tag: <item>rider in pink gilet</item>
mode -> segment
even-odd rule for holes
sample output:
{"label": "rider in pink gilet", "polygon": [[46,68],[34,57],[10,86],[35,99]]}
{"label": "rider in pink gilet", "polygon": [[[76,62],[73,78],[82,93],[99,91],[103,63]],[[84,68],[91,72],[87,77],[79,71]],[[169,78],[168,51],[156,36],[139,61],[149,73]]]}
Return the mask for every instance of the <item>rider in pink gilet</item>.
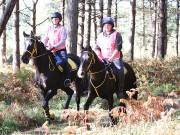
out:
{"label": "rider in pink gilet", "polygon": [[65,42],[67,37],[67,33],[65,27],[60,24],[59,25],[55,27],[53,26],[49,26],[48,29],[47,33],[44,40],[46,42],[44,42],[49,49],[53,48],[52,51],[53,52],[55,52],[66,48],[65,46]]}
{"label": "rider in pink gilet", "polygon": [[64,73],[65,76],[66,74],[66,80],[65,78],[64,84],[65,86],[69,86],[71,81],[70,78],[71,75],[69,74],[71,73],[69,65],[67,61],[67,53],[65,43],[67,36],[67,32],[64,26],[60,24],[60,23],[62,19],[62,15],[58,12],[54,12],[51,16],[52,23],[53,25],[48,27],[47,34],[45,36],[43,41],[45,46],[47,47],[47,49],[51,50],[51,51],[54,55],[55,61],[56,59],[56,64],[59,70]]}
{"label": "rider in pink gilet", "polygon": [[[99,35],[97,39],[97,44],[100,49],[99,51],[101,52],[98,53],[98,57],[101,59],[105,59],[108,60],[112,55],[114,51],[115,49],[116,51],[116,40],[117,32],[115,31],[113,32],[109,35],[108,36],[104,36],[104,33],[103,32],[99,34]],[[120,57],[120,51],[118,51],[115,55],[114,53],[113,60],[115,59],[119,59]]]}
{"label": "rider in pink gilet", "polygon": [[98,36],[96,45],[95,50],[96,54],[98,55],[99,59],[107,63],[107,61],[112,64],[112,62],[115,66],[117,70],[117,80],[119,92],[118,95],[119,98],[124,97],[125,94],[123,89],[124,87],[124,74],[122,56],[122,51],[121,53],[122,45],[122,39],[121,34],[114,29],[113,30],[114,24],[114,20],[110,17],[104,17],[102,20],[103,32],[101,32]]}

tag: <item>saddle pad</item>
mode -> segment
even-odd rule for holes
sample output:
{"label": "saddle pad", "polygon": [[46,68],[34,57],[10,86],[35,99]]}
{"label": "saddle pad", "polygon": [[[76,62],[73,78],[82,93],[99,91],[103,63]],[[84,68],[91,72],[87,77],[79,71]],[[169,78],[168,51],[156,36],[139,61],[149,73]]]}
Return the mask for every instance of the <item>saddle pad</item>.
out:
{"label": "saddle pad", "polygon": [[68,58],[68,62],[71,67],[72,70],[77,70],[77,65],[76,64],[72,59]]}

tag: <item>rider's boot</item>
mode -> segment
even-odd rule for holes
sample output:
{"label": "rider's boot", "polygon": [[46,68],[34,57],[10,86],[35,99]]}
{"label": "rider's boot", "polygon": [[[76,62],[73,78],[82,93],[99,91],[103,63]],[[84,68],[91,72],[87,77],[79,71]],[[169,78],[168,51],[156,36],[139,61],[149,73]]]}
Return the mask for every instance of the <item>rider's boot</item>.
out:
{"label": "rider's boot", "polygon": [[117,60],[113,62],[115,65],[117,69],[117,83],[118,91],[115,93],[117,93],[117,97],[120,99],[124,98],[124,99],[128,98],[128,97],[125,90],[124,89],[124,85],[125,81],[124,83],[125,78],[124,69],[123,61],[121,60]]}

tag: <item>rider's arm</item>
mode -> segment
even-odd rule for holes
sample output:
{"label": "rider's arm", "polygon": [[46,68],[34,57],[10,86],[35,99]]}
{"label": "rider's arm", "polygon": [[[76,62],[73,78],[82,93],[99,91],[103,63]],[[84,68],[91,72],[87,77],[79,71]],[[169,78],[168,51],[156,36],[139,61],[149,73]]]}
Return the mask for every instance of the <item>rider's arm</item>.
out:
{"label": "rider's arm", "polygon": [[117,31],[116,38],[116,47],[118,51],[121,51],[122,47],[122,44],[123,42],[121,34],[118,32]]}
{"label": "rider's arm", "polygon": [[55,47],[56,48],[57,48],[63,45],[65,45],[66,37],[67,39],[67,32],[64,26],[63,28],[62,26],[61,30],[61,34],[60,32],[61,36],[61,40],[53,46]]}

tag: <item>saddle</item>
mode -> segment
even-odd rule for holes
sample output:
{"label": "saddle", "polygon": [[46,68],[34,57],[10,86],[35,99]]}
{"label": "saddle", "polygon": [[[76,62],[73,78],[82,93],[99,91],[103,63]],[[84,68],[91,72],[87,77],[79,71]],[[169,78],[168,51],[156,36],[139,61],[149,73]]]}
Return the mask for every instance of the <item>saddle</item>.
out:
{"label": "saddle", "polygon": [[[70,72],[73,71],[77,70],[78,67],[76,63],[70,58],[67,59],[67,65],[68,63],[67,67],[68,65],[68,69]],[[58,69],[62,72],[64,71],[64,67],[65,69],[66,67],[59,65],[58,64]]]}

